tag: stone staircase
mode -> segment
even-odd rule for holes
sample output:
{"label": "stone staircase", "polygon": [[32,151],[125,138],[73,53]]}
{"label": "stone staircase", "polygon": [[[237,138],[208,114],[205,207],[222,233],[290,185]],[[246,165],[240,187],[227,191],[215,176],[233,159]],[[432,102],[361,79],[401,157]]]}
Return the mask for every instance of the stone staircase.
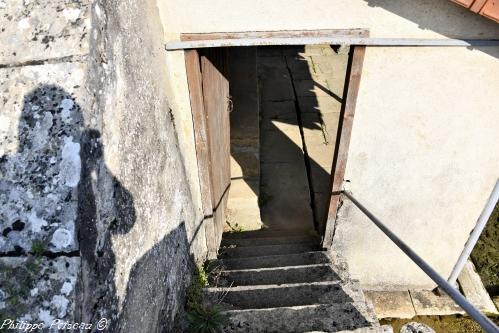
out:
{"label": "stone staircase", "polygon": [[210,287],[205,289],[204,296],[206,303],[220,306],[229,318],[229,323],[224,328],[224,332],[377,332],[392,333],[391,327],[380,326],[371,304],[367,303],[358,282],[353,280],[349,276],[346,263],[339,259],[335,254],[318,250],[319,239],[311,232],[300,230],[260,230],[247,232],[224,234],[218,259],[209,263]]}

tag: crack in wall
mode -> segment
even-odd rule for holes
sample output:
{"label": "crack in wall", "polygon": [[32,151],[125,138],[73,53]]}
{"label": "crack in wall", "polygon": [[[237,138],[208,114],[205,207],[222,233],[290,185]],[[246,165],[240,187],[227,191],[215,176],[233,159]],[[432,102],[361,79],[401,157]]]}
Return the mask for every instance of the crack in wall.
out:
{"label": "crack in wall", "polygon": [[44,59],[36,60],[31,60],[4,64],[0,64],[0,69],[5,68],[11,68],[29,66],[37,66],[49,64],[53,64],[69,62],[84,62],[89,55],[90,54],[82,54],[80,55],[73,55],[61,57]]}

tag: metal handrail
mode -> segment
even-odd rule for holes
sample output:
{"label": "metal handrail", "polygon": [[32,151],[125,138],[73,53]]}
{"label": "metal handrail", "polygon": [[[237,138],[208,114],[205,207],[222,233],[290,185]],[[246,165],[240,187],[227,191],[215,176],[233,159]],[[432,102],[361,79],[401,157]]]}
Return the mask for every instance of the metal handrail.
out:
{"label": "metal handrail", "polygon": [[492,192],[483,210],[478,219],[476,225],[470,235],[468,240],[465,245],[462,252],[457,261],[448,279],[448,281],[451,285],[456,286],[457,279],[469,257],[478,240],[490,217],[499,199],[499,179],[498,179]]}
{"label": "metal handrail", "polygon": [[499,333],[499,328],[489,319],[478,310],[473,305],[439,274],[417,254],[406,244],[359,202],[354,198],[352,194],[346,191],[341,192],[349,199],[389,238],[417,265],[446,293],[472,318],[488,333]]}

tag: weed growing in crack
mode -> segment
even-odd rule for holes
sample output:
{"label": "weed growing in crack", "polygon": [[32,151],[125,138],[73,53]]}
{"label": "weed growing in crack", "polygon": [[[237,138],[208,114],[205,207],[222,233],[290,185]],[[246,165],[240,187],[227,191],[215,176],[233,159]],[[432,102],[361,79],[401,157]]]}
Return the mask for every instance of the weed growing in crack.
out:
{"label": "weed growing in crack", "polygon": [[227,220],[226,223],[229,226],[230,230],[229,232],[232,233],[237,233],[242,232],[244,231],[243,227],[236,222],[237,223],[232,223]]}
{"label": "weed growing in crack", "polygon": [[203,304],[203,288],[208,287],[208,274],[203,266],[197,266],[190,286],[187,291],[187,303],[186,301],[187,318],[189,322],[189,332],[196,333],[214,333],[221,332],[224,325],[228,323],[228,319],[224,313],[223,315],[221,308],[217,305],[221,303],[223,296],[218,298],[215,305],[209,304]]}

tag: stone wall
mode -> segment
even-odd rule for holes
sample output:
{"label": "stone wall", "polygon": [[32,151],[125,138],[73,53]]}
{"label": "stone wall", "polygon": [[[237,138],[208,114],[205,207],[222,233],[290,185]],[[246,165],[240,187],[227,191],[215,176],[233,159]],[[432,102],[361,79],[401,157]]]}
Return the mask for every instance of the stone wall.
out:
{"label": "stone wall", "polygon": [[207,252],[199,208],[193,202],[189,186],[184,181],[186,177],[176,133],[165,90],[166,67],[162,28],[154,1],[109,1],[101,2],[62,0],[47,3],[40,1],[8,2],[0,1],[1,42],[0,61],[0,157],[0,317],[49,324],[56,319],[96,324],[102,317],[107,319],[108,331],[153,332],[172,329],[183,306],[183,295],[189,282],[193,259],[203,260]]}

